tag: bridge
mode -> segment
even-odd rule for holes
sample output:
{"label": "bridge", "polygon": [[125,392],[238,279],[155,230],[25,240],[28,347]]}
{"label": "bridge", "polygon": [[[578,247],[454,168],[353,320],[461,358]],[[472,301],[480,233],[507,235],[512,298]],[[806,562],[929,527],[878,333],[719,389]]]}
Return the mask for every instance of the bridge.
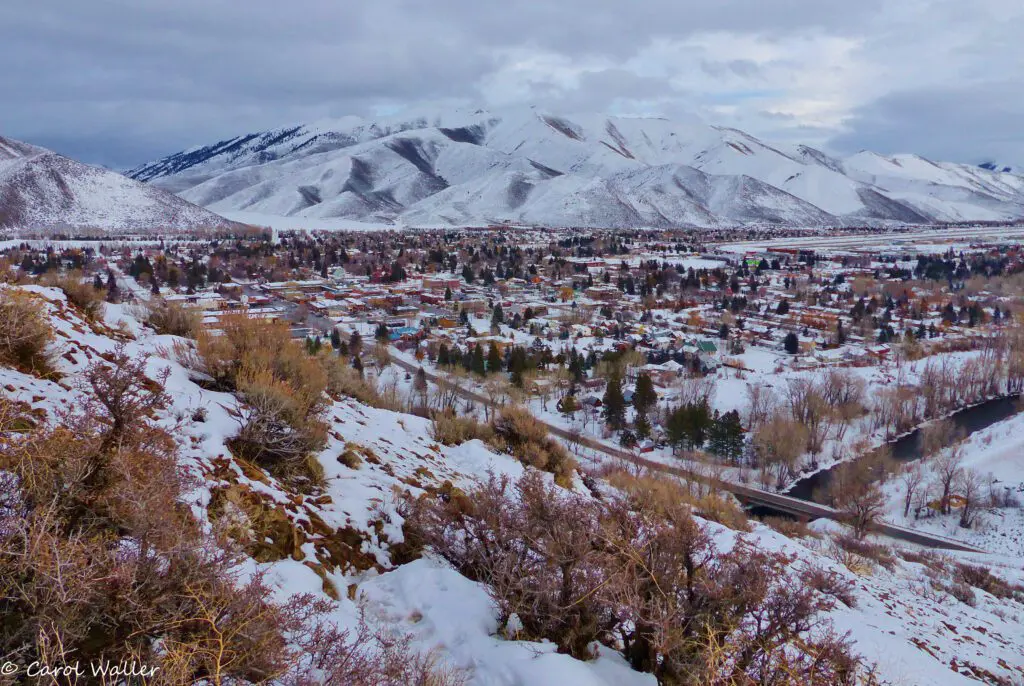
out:
{"label": "bridge", "polygon": [[[719,479],[680,467],[665,464],[644,458],[634,453],[587,436],[538,420],[547,427],[551,434],[570,442],[578,444],[612,457],[627,461],[650,470],[705,484],[731,493],[748,506],[760,506],[779,513],[809,520],[821,518],[842,522],[842,513],[828,506]],[[922,532],[881,521],[874,524],[873,531],[892,538],[936,549],[964,552],[981,553],[985,551],[957,540]],[[486,405],[490,403],[489,399],[478,393],[465,389],[458,389],[457,393],[461,398]],[[392,355],[392,362],[411,373],[416,373],[422,367],[404,360],[398,355]],[[423,369],[427,380],[436,383],[445,381],[434,374]]]}

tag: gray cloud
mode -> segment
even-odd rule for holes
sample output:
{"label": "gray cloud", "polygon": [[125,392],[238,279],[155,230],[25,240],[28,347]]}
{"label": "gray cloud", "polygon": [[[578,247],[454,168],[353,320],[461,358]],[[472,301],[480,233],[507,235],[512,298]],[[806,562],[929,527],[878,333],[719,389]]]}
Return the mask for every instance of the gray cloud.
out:
{"label": "gray cloud", "polygon": [[[918,78],[906,65],[934,60],[934,52],[909,58],[889,50],[953,30],[965,36],[944,58],[969,78],[1011,39],[1020,23],[1003,18],[995,29],[985,23],[985,10],[1016,7],[1016,0],[981,0],[967,13],[959,0],[920,0],[911,4],[839,0],[639,0],[628,4],[618,0],[512,0],[499,4],[468,0],[378,0],[369,4],[328,0],[144,0],[5,0],[0,6],[0,88],[0,132],[49,146],[88,161],[124,167],[187,147],[249,131],[329,116],[372,113],[377,108],[459,101],[487,106],[532,103],[559,109],[662,114],[696,112],[719,123],[742,126],[759,135],[791,137],[797,132],[815,132],[820,140],[835,135],[838,121],[860,107],[837,146],[897,137],[911,104],[892,100]],[[891,60],[891,81],[881,93],[876,60]],[[971,33],[963,27],[971,23],[985,25]],[[850,45],[864,46],[854,57]]]}
{"label": "gray cloud", "polygon": [[845,154],[867,149],[882,153],[913,152],[932,159],[972,163],[991,161],[1017,165],[1024,161],[1024,142],[1020,122],[1024,120],[1024,95],[1019,81],[1002,81],[960,86],[952,85],[945,89],[912,90],[890,94],[857,109],[848,124],[848,131],[832,139],[829,146]]}

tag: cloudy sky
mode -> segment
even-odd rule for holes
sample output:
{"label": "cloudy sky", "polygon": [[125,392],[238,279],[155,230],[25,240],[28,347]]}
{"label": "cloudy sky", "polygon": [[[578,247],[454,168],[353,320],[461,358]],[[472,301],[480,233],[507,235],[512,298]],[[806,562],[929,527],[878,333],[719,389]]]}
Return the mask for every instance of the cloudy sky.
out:
{"label": "cloudy sky", "polygon": [[288,0],[2,0],[0,14],[0,133],[49,147],[82,160],[121,168],[240,133],[331,116],[377,114],[460,103],[494,108],[528,103],[563,113],[598,111],[627,115],[698,116],[710,123],[734,126],[768,139],[805,142],[839,154],[866,148],[884,152],[916,152],[935,158],[974,163],[986,159],[1024,165],[1024,3],[1018,0],[506,0],[499,4],[478,0]]}

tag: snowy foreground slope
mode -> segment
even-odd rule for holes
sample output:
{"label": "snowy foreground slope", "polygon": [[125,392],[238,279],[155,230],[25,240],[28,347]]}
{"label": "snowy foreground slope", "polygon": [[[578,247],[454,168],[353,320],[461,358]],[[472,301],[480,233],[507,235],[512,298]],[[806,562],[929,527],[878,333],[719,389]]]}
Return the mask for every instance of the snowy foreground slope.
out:
{"label": "snowy foreground slope", "polygon": [[[371,408],[348,399],[331,404],[328,415],[331,431],[329,445],[318,455],[329,482],[321,497],[302,496],[258,469],[242,466],[231,457],[224,441],[237,430],[235,397],[205,390],[191,381],[185,369],[168,358],[175,338],[157,335],[139,324],[128,308],[107,304],[102,322],[84,321],[57,290],[24,286],[45,299],[58,337],[60,382],[46,381],[0,366],[0,392],[52,416],[79,400],[75,381],[88,364],[114,351],[120,341],[130,355],[151,354],[146,372],[155,379],[166,368],[172,403],[160,420],[178,436],[185,469],[198,478],[189,503],[202,520],[217,501],[254,499],[283,517],[288,555],[273,562],[251,562],[252,569],[268,568],[282,596],[296,592],[328,593],[337,599],[335,615],[341,625],[355,625],[361,602],[371,621],[411,633],[418,648],[436,649],[443,662],[466,670],[471,684],[494,685],[604,686],[655,683],[652,677],[631,671],[616,655],[605,653],[588,663],[555,653],[550,644],[503,640],[496,609],[483,586],[466,579],[442,562],[427,558],[399,565],[392,558],[393,546],[402,540],[401,518],[395,509],[394,490],[415,492],[447,481],[467,489],[489,472],[517,477],[524,468],[508,456],[495,454],[477,440],[455,447],[443,447],[431,440],[429,422],[418,417]],[[793,540],[755,523],[752,533],[742,535],[754,547],[791,554],[793,570],[816,564],[852,582],[853,607],[841,605],[829,615],[839,632],[850,632],[855,651],[876,665],[885,684],[929,684],[1015,683],[1024,678],[1024,604],[978,591],[973,607],[930,585],[928,564],[897,560],[892,568],[858,566],[859,575],[837,562],[827,535]],[[1024,581],[1019,556],[961,556],[998,571],[1013,583]],[[740,535],[717,524],[704,523],[722,550],[732,547]],[[337,458],[347,452],[359,457],[347,465]],[[577,491],[589,493],[577,480]]]}
{"label": "snowy foreground slope", "polygon": [[437,114],[372,121],[348,118],[255,133],[184,151],[134,169],[129,174],[212,210],[305,218],[313,228],[318,220],[337,218],[416,225],[478,224],[495,222],[600,227],[686,226],[713,227],[763,223],[799,226],[843,225],[888,222],[920,223],[971,220],[1010,220],[1024,216],[1024,177],[966,165],[933,162],[911,155],[884,157],[869,152],[838,160],[808,146],[773,146],[740,131],[691,122],[584,115],[565,117],[527,109],[496,112],[454,110]]}
{"label": "snowy foreground slope", "polygon": [[222,228],[233,226],[228,220],[160,189],[140,183],[115,172],[81,163],[43,148],[0,137],[0,228],[9,227],[27,229],[100,230],[123,229],[128,230]]}

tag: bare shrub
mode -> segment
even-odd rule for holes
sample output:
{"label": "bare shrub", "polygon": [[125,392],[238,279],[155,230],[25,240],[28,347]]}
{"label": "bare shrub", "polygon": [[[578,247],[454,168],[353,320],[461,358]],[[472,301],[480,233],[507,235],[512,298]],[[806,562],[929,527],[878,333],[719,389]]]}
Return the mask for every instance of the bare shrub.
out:
{"label": "bare shrub", "polygon": [[457,416],[452,413],[444,412],[435,412],[432,417],[431,430],[431,436],[441,444],[450,446],[459,445],[470,440],[478,439],[486,442],[494,439],[494,432],[491,427],[478,421],[470,416]]}
{"label": "bare shrub", "polygon": [[[260,574],[243,579],[241,554],[203,531],[185,503],[185,477],[179,472],[175,442],[149,415],[162,404],[162,380],[119,382],[129,371],[139,372],[144,365],[117,354],[91,368],[87,385],[98,394],[113,389],[115,401],[93,398],[90,411],[57,417],[56,422],[16,436],[0,431],[0,617],[0,658],[25,667],[32,662],[59,664],[65,660],[139,662],[160,668],[151,684],[209,683],[214,684],[277,683],[388,686],[397,683],[457,685],[462,679],[429,656],[412,651],[407,636],[361,629],[354,633],[340,630],[328,619],[333,605],[308,595],[293,596],[279,603]],[[108,441],[118,417],[123,425],[117,441]]]}
{"label": "bare shrub", "polygon": [[767,516],[760,519],[763,523],[779,533],[791,538],[820,538],[821,535],[811,530],[808,526],[806,521],[778,516]]}
{"label": "bare shrub", "polygon": [[518,406],[504,408],[493,424],[496,437],[502,440],[511,454],[524,463],[554,474],[559,483],[567,486],[576,468],[575,462],[564,446],[549,436],[547,426],[540,422],[525,408]]}
{"label": "bare shrub", "polygon": [[187,338],[195,338],[200,328],[202,319],[198,312],[174,302],[170,302],[162,298],[152,298],[146,305],[143,311],[144,321],[152,327],[158,334],[171,335]]}
{"label": "bare shrub", "polygon": [[1024,584],[1012,584],[994,574],[988,569],[979,565],[957,564],[955,570],[955,580],[988,593],[999,599],[1013,599],[1024,603]]}
{"label": "bare shrub", "polygon": [[43,302],[37,297],[29,293],[10,287],[0,288],[0,363],[14,367],[24,372],[41,376],[53,374],[53,358],[47,347],[53,339],[53,332],[49,322]]}
{"label": "bare shrub", "polygon": [[635,508],[646,508],[662,513],[670,512],[681,505],[689,506],[693,511],[706,519],[719,523],[733,530],[747,532],[751,530],[749,520],[745,512],[735,499],[711,490],[695,490],[684,486],[678,482],[659,476],[635,475],[625,471],[617,471],[607,476],[609,483],[626,493]]}
{"label": "bare shrub", "polygon": [[841,549],[877,564],[890,571],[895,569],[897,562],[896,557],[892,549],[886,545],[873,543],[851,536],[837,536],[834,540],[835,544]]}
{"label": "bare shrub", "polygon": [[854,593],[854,584],[850,581],[842,579],[838,573],[819,567],[812,567],[802,573],[801,580],[814,590],[824,595],[834,598],[849,608],[856,608],[857,602]]}
{"label": "bare shrub", "polygon": [[59,288],[65,295],[70,303],[80,311],[85,318],[92,320],[97,318],[102,312],[105,293],[95,288],[91,281],[87,280],[79,270],[65,273],[50,272],[41,279],[43,285]]}
{"label": "bare shrub", "polygon": [[590,645],[596,641],[620,652],[634,669],[653,673],[661,684],[726,684],[753,683],[780,686],[791,684],[854,684],[861,669],[845,640],[831,632],[821,613],[835,606],[832,597],[791,580],[786,556],[760,552],[740,541],[729,553],[719,552],[706,528],[691,516],[689,505],[667,501],[645,505],[619,499],[595,500],[544,485],[541,475],[531,471],[516,484],[493,477],[478,489],[461,497],[425,496],[405,503],[409,540],[431,547],[466,575],[488,584],[505,620],[515,614],[522,638],[548,638],[572,656],[591,657]]}
{"label": "bare shrub", "polygon": [[245,403],[239,432],[227,442],[229,447],[237,455],[261,465],[281,476],[303,472],[302,467],[308,465],[307,456],[322,449],[326,443],[327,425],[318,418],[322,408],[322,386],[301,386],[297,388],[287,381],[275,377],[270,370],[246,370],[237,380],[238,391]]}

